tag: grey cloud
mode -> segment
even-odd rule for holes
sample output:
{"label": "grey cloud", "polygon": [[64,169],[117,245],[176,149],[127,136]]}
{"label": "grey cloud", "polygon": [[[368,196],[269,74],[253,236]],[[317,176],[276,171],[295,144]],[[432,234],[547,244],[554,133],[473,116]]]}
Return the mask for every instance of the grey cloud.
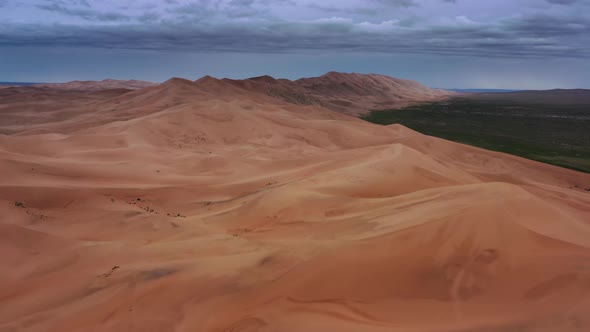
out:
{"label": "grey cloud", "polygon": [[418,6],[418,3],[414,0],[376,0],[378,3],[389,6],[403,7],[407,7]]}
{"label": "grey cloud", "polygon": [[376,15],[385,9],[392,7],[401,8],[406,8],[420,6],[415,0],[369,0],[364,2],[362,6],[354,6],[350,7],[331,5],[325,5],[318,3],[313,3],[308,5],[309,8],[326,12],[331,13],[348,14],[366,16],[372,16]]}
{"label": "grey cloud", "polygon": [[159,20],[161,17],[158,13],[152,12],[146,12],[144,13],[138,17],[138,21],[142,22],[143,23],[152,23]]}
{"label": "grey cloud", "polygon": [[89,8],[91,7],[90,3],[86,0],[42,0],[41,2],[45,4],[46,5],[50,5],[71,6],[81,6]]}
{"label": "grey cloud", "polygon": [[[319,11],[334,11],[340,16],[358,18],[328,18],[316,20],[298,20],[280,19],[270,14],[270,0],[196,0],[182,3],[176,0],[166,0],[167,6],[148,10],[134,6],[137,16],[99,12],[85,6],[86,0],[59,0],[38,6],[41,8],[94,21],[104,21],[110,24],[77,25],[21,24],[7,22],[0,26],[0,46],[55,46],[186,51],[193,52],[215,52],[274,53],[317,50],[342,52],[447,54],[491,57],[590,57],[590,47],[586,37],[590,34],[590,22],[584,13],[567,15],[559,12],[516,15],[510,18],[487,22],[474,22],[463,16],[434,24],[423,17],[406,15],[402,20],[377,20],[383,8],[416,6],[417,2],[409,0],[370,0],[372,6],[341,8],[323,7],[318,4],[310,6]],[[282,0],[283,4],[294,5],[293,0]]]}
{"label": "grey cloud", "polygon": [[[67,5],[65,1],[59,1],[57,2],[37,5],[38,8],[49,11],[54,12],[60,13],[66,15],[78,17],[91,21],[125,21],[130,19],[129,16],[114,12],[101,12],[94,10],[90,8],[74,8],[73,9],[71,5]],[[77,1],[77,3],[81,4],[85,7],[90,5],[85,1]]]}
{"label": "grey cloud", "polygon": [[466,55],[489,57],[590,57],[590,47],[578,39],[590,34],[590,25],[582,19],[575,20],[557,17],[530,16],[503,21],[497,24],[455,24],[417,28],[397,28],[381,30],[382,26],[368,26],[343,19],[324,20],[305,22],[293,22],[277,20],[261,20],[248,24],[225,24],[217,26],[191,21],[150,24],[128,24],[116,26],[78,27],[63,25],[48,26],[28,25],[5,25],[0,28],[0,46],[61,46],[106,48],[193,51],[206,52],[278,53],[296,51],[333,50],[340,52],[410,53]]}
{"label": "grey cloud", "polygon": [[232,0],[228,3],[232,6],[252,6],[255,2],[255,0]]}
{"label": "grey cloud", "polygon": [[311,4],[307,7],[317,10],[329,13],[349,14],[365,16],[372,16],[376,15],[380,12],[378,8],[360,7],[348,8],[332,6],[326,6],[318,4]]}
{"label": "grey cloud", "polygon": [[271,4],[278,4],[295,6],[296,2],[293,0],[230,0],[227,4],[223,11],[223,14],[230,18],[257,17],[267,17],[269,13],[268,6]]}
{"label": "grey cloud", "polygon": [[185,21],[198,20],[215,17],[223,17],[232,19],[239,18],[259,16],[259,17],[267,15],[268,11],[267,5],[269,0],[232,0],[224,4],[219,1],[209,0],[199,0],[168,8],[166,12],[179,15],[179,18]]}
{"label": "grey cloud", "polygon": [[518,19],[513,19],[506,22],[506,28],[521,36],[532,37],[570,37],[578,35],[584,36],[590,34],[590,21],[585,18],[579,17],[558,17],[546,15],[531,15]]}
{"label": "grey cloud", "polygon": [[215,12],[214,8],[209,8],[207,4],[203,3],[191,3],[172,8],[166,10],[169,13],[180,15],[179,18],[189,17],[196,18],[203,18],[214,14]]}
{"label": "grey cloud", "polygon": [[307,5],[309,8],[329,13],[343,15],[375,16],[390,8],[403,8],[418,7],[419,3],[415,0],[369,0],[362,3],[362,6],[354,6],[350,7],[331,5],[325,5],[318,3],[314,3]]}
{"label": "grey cloud", "polygon": [[577,2],[577,0],[545,0],[550,3],[564,5],[568,5],[573,4]]}

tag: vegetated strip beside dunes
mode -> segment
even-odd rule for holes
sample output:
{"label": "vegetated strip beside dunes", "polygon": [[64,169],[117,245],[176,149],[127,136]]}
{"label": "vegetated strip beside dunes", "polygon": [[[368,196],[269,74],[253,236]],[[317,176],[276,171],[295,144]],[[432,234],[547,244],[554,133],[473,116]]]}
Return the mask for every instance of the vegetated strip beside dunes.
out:
{"label": "vegetated strip beside dunes", "polygon": [[446,101],[427,103],[394,110],[374,111],[362,118],[368,121],[383,124],[399,123],[422,133],[492,150],[504,152],[584,172],[590,172],[590,90],[558,90],[556,91],[540,91],[487,94],[474,94],[451,98]]}
{"label": "vegetated strip beside dunes", "polygon": [[[295,105],[221,81],[193,82],[175,78],[160,85],[135,91],[66,95],[62,92],[38,95],[38,109],[51,106],[36,123],[28,126],[15,112],[2,128],[14,134],[0,137],[0,331],[276,331],[289,332],[360,331],[429,332],[582,331],[590,329],[590,192],[590,175],[420,134],[400,125],[380,126],[319,107]],[[79,109],[61,113],[60,104],[71,105],[73,99]],[[22,115],[25,119],[35,114],[33,100],[25,97],[30,112]]]}

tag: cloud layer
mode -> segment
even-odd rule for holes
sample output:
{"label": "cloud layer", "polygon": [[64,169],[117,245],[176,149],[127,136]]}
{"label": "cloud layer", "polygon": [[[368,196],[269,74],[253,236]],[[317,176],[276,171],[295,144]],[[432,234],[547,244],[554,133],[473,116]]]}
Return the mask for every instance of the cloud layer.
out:
{"label": "cloud layer", "polygon": [[495,57],[590,57],[590,25],[589,8],[585,1],[565,0],[528,0],[519,2],[499,0],[493,6],[460,0],[366,0],[324,1],[290,0],[188,0],[139,0],[124,2],[109,0],[32,0],[21,2],[1,1],[0,19],[5,23],[0,28],[0,47],[42,46],[85,47],[114,49],[167,50],[194,52],[210,52],[276,53],[325,50],[344,52],[393,53],[414,53]]}

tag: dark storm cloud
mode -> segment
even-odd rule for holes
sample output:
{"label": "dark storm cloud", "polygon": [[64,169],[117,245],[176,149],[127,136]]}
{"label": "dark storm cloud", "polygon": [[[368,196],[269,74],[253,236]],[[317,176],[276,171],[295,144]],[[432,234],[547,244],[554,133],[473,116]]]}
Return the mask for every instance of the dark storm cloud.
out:
{"label": "dark storm cloud", "polygon": [[414,0],[375,0],[379,3],[390,6],[396,6],[405,7],[418,6],[418,3]]}
{"label": "dark storm cloud", "polygon": [[[489,21],[473,20],[466,16],[450,15],[432,18],[425,7],[425,0],[383,0],[335,2],[304,2],[292,0],[273,1],[269,0],[201,0],[191,1],[169,0],[153,3],[139,1],[128,3],[125,11],[111,12],[113,6],[99,6],[86,0],[58,0],[39,3],[35,7],[44,11],[83,19],[93,24],[83,24],[79,22],[61,23],[28,23],[6,22],[0,26],[0,46],[52,46],[175,51],[204,52],[280,53],[315,50],[345,52],[390,53],[418,53],[442,55],[462,55],[492,57],[590,57],[589,37],[590,33],[590,22],[583,12],[536,12],[525,10]],[[453,0],[430,0],[433,7],[437,4],[450,11],[462,6],[463,1],[451,6],[444,4]],[[297,9],[315,10],[316,16],[297,17]],[[387,13],[399,14],[398,19],[392,18]],[[564,3],[572,0],[550,0]],[[412,15],[405,15],[410,9],[414,11]]]}
{"label": "dark storm cloud", "polygon": [[590,32],[590,21],[584,18],[578,17],[554,17],[547,15],[531,15],[518,20],[513,20],[507,23],[506,28],[518,35],[530,37],[564,37],[587,36]]}
{"label": "dark storm cloud", "polygon": [[348,8],[344,8],[340,6],[329,6],[313,3],[308,6],[309,8],[317,10],[328,13],[349,14],[353,14],[363,16],[373,16],[379,14],[379,8],[360,7]]}
{"label": "dark storm cloud", "polygon": [[209,18],[217,16],[222,16],[230,19],[254,17],[262,17],[269,14],[268,5],[273,2],[280,4],[291,4],[292,0],[231,0],[225,3],[214,0],[199,0],[186,3],[173,3],[178,5],[165,10],[169,13],[177,14],[176,19],[189,20]]}
{"label": "dark storm cloud", "polygon": [[138,17],[138,20],[142,23],[153,23],[157,21],[161,18],[160,14],[153,12],[146,12],[144,13]]}
{"label": "dark storm cloud", "polygon": [[[91,9],[87,1],[58,1],[45,3],[37,5],[38,8],[48,11],[82,18],[91,21],[102,21],[106,22],[113,21],[126,21],[130,19],[129,16],[114,12],[101,12]],[[72,7],[73,3],[81,5],[80,7]]]}
{"label": "dark storm cloud", "polygon": [[575,0],[546,0],[547,2],[555,4],[566,5],[574,4],[575,3],[579,1]]}
{"label": "dark storm cloud", "polygon": [[[429,28],[409,29],[395,32],[398,28],[379,25],[356,24],[348,20],[331,19],[300,23],[281,21],[269,21],[219,27],[195,24],[191,25],[170,23],[154,25],[131,25],[84,27],[64,25],[54,25],[50,27],[39,25],[13,25],[0,27],[0,46],[30,46],[47,45],[134,49],[160,49],[209,52],[259,52],[264,53],[287,52],[297,50],[323,50],[416,53],[453,54],[506,57],[564,56],[583,57],[590,55],[589,47],[583,43],[567,43],[562,40],[590,34],[589,24],[582,20],[532,16],[519,19],[508,20],[498,25],[464,24],[433,26]],[[205,16],[206,12],[193,12],[192,15]]]}
{"label": "dark storm cloud", "polygon": [[366,16],[373,16],[388,8],[406,8],[420,6],[415,0],[369,0],[360,5],[352,7],[347,7],[340,4],[332,5],[327,5],[313,2],[307,7],[332,14],[348,14]]}

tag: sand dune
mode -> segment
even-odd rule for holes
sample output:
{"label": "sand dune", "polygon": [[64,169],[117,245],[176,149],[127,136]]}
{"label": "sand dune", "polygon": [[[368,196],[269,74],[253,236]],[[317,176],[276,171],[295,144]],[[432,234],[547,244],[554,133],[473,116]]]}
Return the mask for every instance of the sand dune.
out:
{"label": "sand dune", "polygon": [[[372,110],[378,109],[401,108],[417,102],[440,100],[455,94],[451,92],[428,88],[418,82],[390,77],[384,75],[330,72],[319,77],[305,78],[293,81],[282,79],[275,79],[269,76],[256,77],[244,80],[231,80],[222,80],[248,90],[264,93],[291,103],[306,105],[317,105],[347,114],[356,115],[367,113]],[[199,82],[215,80],[210,77],[206,77]]]}
{"label": "sand dune", "polygon": [[[590,211],[590,175],[422,135],[400,125],[378,126],[318,106],[293,104],[234,82],[205,78],[195,82],[177,79],[136,91],[47,93],[32,101],[15,93],[6,95],[0,127],[6,135],[0,135],[0,271],[0,331],[418,331],[423,332],[585,331],[590,329]],[[18,107],[26,107],[26,115],[17,114]]]}
{"label": "sand dune", "polygon": [[157,84],[151,82],[136,80],[120,80],[106,79],[99,81],[74,81],[63,83],[46,83],[33,85],[33,87],[48,88],[53,89],[73,91],[95,91],[117,89],[127,89],[134,90],[154,86]]}

